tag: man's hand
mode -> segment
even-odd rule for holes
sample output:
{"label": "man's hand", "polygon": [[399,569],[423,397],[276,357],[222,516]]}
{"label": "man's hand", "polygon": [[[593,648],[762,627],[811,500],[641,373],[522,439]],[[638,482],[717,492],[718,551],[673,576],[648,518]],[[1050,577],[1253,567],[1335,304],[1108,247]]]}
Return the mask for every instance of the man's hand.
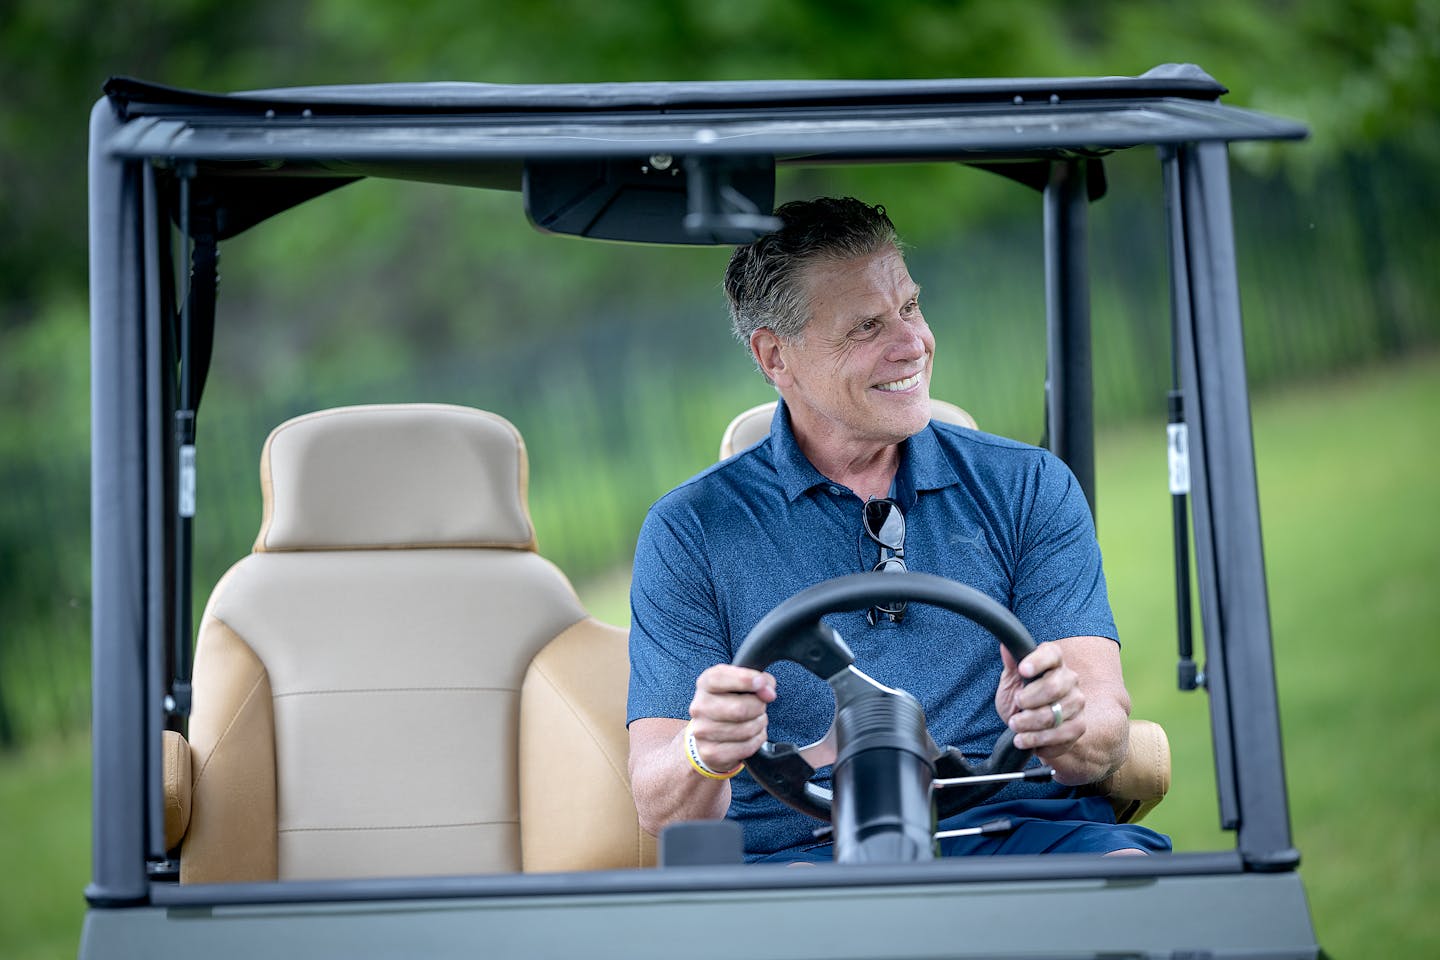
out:
{"label": "man's hand", "polygon": [[1055,769],[1058,782],[1073,786],[1095,782],[1113,773],[1127,754],[1130,699],[1123,682],[1117,643],[1104,637],[1077,636],[1044,643],[1018,664],[1003,645],[1000,649],[1004,667],[994,703],[1000,716],[1016,734],[1015,746],[1035,751],[1041,760]]}
{"label": "man's hand", "polygon": [[1016,732],[1015,745],[1020,748],[1034,750],[1047,765],[1068,751],[1086,732],[1085,693],[1080,689],[1077,674],[1065,664],[1059,643],[1044,643],[1018,664],[1003,644],[1000,649],[1004,665],[995,700],[997,710],[1010,728]]}
{"label": "man's hand", "polygon": [[[697,773],[686,757],[685,721],[672,718],[639,718],[630,722],[630,783],[642,829],[655,836],[671,821],[722,818],[730,803],[730,781],[707,779]],[[777,697],[773,675],[723,664],[708,668],[696,679],[695,694],[689,708],[691,728],[702,763],[711,770],[728,773],[753,754],[767,739],[766,707]]]}
{"label": "man's hand", "polygon": [[775,679],[771,674],[720,663],[707,669],[696,680],[696,691],[689,707],[691,727],[701,759],[706,766],[715,771],[731,771],[752,755],[766,742],[768,726],[766,707],[776,699]]}

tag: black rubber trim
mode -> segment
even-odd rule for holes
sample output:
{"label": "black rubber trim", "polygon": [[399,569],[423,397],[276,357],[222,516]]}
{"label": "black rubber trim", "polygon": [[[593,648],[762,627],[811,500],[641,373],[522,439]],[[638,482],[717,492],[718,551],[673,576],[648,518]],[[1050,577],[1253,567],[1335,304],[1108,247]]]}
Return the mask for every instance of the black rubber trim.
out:
{"label": "black rubber trim", "polygon": [[397,879],[182,885],[152,883],[150,902],[156,906],[193,907],[256,904],[613,895],[666,894],[697,892],[922,886],[962,883],[1104,881],[1127,883],[1154,881],[1170,876],[1233,875],[1246,872],[1237,851],[1113,858],[1090,854],[1055,854],[993,858],[950,858],[911,864],[862,865],[817,864],[813,870],[791,870],[780,864],[753,864],[717,867],[682,867],[559,874],[519,874]]}

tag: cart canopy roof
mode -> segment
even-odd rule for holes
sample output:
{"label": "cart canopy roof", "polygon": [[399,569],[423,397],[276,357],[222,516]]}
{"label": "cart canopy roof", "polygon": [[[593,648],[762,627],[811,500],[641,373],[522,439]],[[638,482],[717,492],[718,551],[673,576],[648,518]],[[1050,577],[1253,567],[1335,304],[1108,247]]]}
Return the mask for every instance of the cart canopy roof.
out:
{"label": "cart canopy roof", "polygon": [[[751,200],[756,213],[768,214],[775,165],[948,161],[986,167],[1036,187],[1046,183],[1050,161],[1101,155],[1137,145],[1302,138],[1306,129],[1298,123],[1218,103],[1226,89],[1196,66],[1164,64],[1139,77],[862,81],[770,81],[524,85],[469,83],[364,84],[264,90],[222,95],[177,89],[126,78],[111,79],[104,91],[122,123],[105,148],[114,157],[145,159],[189,172],[215,205],[223,238],[284,209],[360,177],[382,177],[527,191],[527,211],[541,228],[590,236],[670,242],[727,242],[727,238],[676,234],[654,227],[667,218],[629,216],[620,236],[587,230],[586,203],[575,200],[597,179],[607,185],[588,194],[591,206],[622,193],[634,204],[638,185],[653,186],[664,171],[674,180],[667,203],[685,201],[686,180],[703,175],[712,195],[730,187]],[[1092,197],[1103,191],[1103,177],[1093,177]],[[576,206],[568,223],[555,209]]]}

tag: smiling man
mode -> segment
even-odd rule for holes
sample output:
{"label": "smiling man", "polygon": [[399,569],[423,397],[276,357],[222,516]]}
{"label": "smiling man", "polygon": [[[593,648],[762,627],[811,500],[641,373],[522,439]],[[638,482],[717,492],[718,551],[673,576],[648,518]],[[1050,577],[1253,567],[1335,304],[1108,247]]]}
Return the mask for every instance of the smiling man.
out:
{"label": "smiling man", "polygon": [[673,821],[731,816],[743,825],[747,859],[797,862],[830,859],[830,845],[811,838],[816,822],[770,798],[743,770],[743,761],[768,739],[806,744],[823,736],[834,703],[826,684],[789,662],[763,673],[728,665],[751,628],[775,606],[806,587],[837,576],[897,565],[965,582],[1013,610],[1040,646],[1018,665],[982,627],[933,607],[896,605],[829,617],[869,675],[920,699],[936,741],[984,757],[1006,726],[1057,773],[1056,783],[1012,784],[990,801],[941,824],[953,829],[1008,815],[1016,826],[1007,836],[946,840],[944,854],[1057,852],[1140,853],[1170,849],[1168,839],[1143,827],[1114,824],[1109,804],[1078,789],[1110,775],[1125,758],[1129,707],[1093,524],[1080,487],[1062,462],[1038,448],[931,420],[929,390],[935,343],[885,209],[855,200],[825,198],[782,205],[781,229],[735,251],[724,279],[734,330],[781,396],[768,438],[684,483],[654,505],[638,539],[633,580],[629,716],[631,785],[643,827],[654,833]]}

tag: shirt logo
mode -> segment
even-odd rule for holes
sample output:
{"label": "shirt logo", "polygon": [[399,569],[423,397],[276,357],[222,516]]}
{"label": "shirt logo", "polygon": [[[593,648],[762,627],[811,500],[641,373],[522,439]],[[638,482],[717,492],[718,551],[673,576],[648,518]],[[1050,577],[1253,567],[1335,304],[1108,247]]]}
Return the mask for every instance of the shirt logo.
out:
{"label": "shirt logo", "polygon": [[980,550],[986,549],[986,542],[977,525],[960,522],[952,523],[948,539],[949,544],[953,546],[963,544],[968,545]]}

